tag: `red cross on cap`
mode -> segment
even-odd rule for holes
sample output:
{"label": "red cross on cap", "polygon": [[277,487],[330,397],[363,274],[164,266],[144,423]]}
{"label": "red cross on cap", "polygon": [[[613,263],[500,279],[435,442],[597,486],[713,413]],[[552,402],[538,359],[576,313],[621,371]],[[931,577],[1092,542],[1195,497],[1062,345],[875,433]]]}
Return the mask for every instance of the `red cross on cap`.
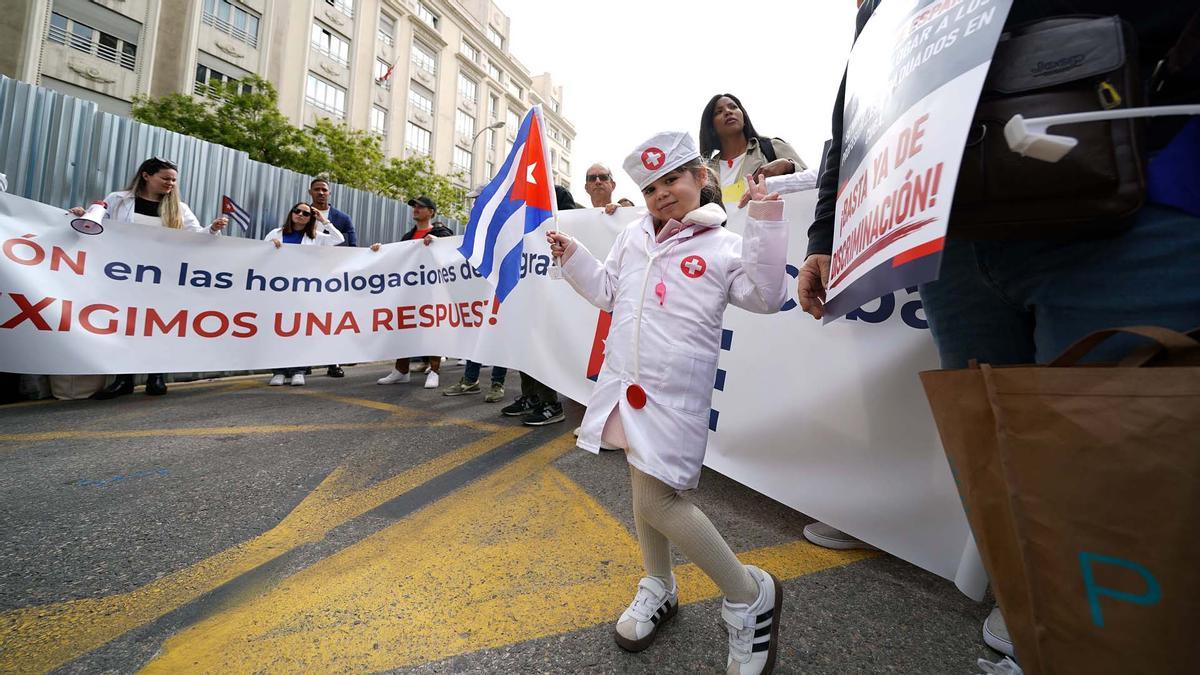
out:
{"label": "red cross on cap", "polygon": [[663,165],[665,158],[665,153],[659,148],[651,146],[645,149],[641,155],[641,161],[646,169],[652,171],[656,170]]}
{"label": "red cross on cap", "polygon": [[685,258],[681,262],[680,267],[684,275],[690,278],[699,278],[706,272],[706,263],[704,259],[696,254]]}

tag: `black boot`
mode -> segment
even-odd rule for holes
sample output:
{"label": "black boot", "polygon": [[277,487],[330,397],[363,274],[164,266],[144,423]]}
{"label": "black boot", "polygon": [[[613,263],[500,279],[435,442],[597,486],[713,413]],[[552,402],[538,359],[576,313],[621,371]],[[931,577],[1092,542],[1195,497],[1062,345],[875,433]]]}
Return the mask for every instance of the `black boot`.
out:
{"label": "black boot", "polygon": [[333,378],[341,378],[345,376],[343,369],[337,364],[328,366],[327,371],[327,376]]}
{"label": "black boot", "polygon": [[92,399],[101,400],[105,400],[132,393],[133,389],[133,375],[118,375],[112,383],[91,396]]}
{"label": "black boot", "polygon": [[167,388],[163,374],[148,374],[145,390],[145,394],[155,396],[167,394]]}

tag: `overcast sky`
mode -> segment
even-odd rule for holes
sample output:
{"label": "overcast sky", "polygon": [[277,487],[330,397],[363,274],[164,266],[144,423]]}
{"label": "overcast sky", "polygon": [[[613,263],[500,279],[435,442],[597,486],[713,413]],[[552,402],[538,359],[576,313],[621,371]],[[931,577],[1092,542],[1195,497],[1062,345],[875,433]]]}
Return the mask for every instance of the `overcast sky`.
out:
{"label": "overcast sky", "polygon": [[572,194],[585,206],[590,204],[583,189],[585,169],[596,160],[611,166],[617,181],[616,195],[644,203],[620,164],[633,146],[656,132],[666,130],[689,131],[695,139],[703,106],[714,93],[728,92],[740,97],[759,133],[791,142],[808,165],[817,166],[823,141],[830,135],[830,112],[853,37],[855,0],[761,0],[713,2],[706,0],[614,0],[549,3],[545,0],[494,0],[512,20],[510,39],[513,53],[534,75],[547,71],[564,90],[564,113],[577,129],[571,152]]}

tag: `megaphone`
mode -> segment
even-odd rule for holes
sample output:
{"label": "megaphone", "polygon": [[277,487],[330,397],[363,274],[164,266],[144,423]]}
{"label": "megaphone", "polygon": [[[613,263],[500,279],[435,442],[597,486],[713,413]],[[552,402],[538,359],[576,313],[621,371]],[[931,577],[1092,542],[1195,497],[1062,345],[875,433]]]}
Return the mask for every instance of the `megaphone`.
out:
{"label": "megaphone", "polygon": [[82,234],[93,235],[100,234],[104,229],[101,222],[107,211],[107,204],[103,201],[97,201],[90,205],[82,216],[76,218],[71,221],[71,227]]}

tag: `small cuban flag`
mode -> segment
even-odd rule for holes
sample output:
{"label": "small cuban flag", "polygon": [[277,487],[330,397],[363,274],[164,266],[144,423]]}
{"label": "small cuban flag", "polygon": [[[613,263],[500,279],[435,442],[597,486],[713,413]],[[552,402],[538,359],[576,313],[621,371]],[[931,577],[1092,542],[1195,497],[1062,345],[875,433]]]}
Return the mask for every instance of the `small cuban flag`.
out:
{"label": "small cuban flag", "polygon": [[525,117],[509,154],[497,175],[480,193],[472,209],[460,252],[479,276],[488,280],[496,289],[496,299],[501,303],[519,282],[524,237],[535,230],[546,220],[554,217],[556,210],[547,146],[544,140],[540,106],[533,106]]}
{"label": "small cuban flag", "polygon": [[238,225],[243,233],[247,233],[249,231],[251,224],[250,214],[241,207],[230,197],[222,195],[221,202],[221,210],[230,220]]}

